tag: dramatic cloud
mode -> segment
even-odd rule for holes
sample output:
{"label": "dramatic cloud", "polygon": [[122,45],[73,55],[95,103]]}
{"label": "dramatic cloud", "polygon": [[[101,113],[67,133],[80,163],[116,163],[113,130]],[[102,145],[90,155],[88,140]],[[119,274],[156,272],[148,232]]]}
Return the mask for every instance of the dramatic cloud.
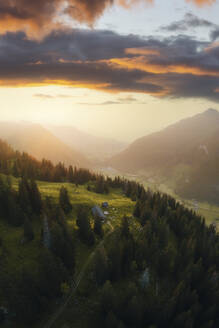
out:
{"label": "dramatic cloud", "polygon": [[[92,25],[96,19],[100,17],[107,8],[113,5],[121,5],[126,7],[130,6],[136,2],[138,2],[138,0],[8,0],[10,1],[1,1],[0,6],[0,32],[13,31],[25,31],[30,36],[34,36],[34,37],[47,35],[51,30],[63,27],[65,24],[64,15],[67,15],[78,22],[85,23]],[[150,2],[153,0],[139,0],[143,2]]]}
{"label": "dramatic cloud", "polygon": [[[147,94],[157,97],[193,97],[209,99],[219,102],[219,43],[215,42],[199,41],[187,36],[179,36],[161,39],[152,37],[144,38],[134,35],[123,36],[110,31],[80,30],[76,30],[69,32],[55,32],[48,36],[40,42],[27,39],[24,33],[9,33],[0,37],[0,86],[65,85],[72,87],[80,87],[99,90],[107,92],[125,92],[130,93],[135,92]],[[123,100],[116,99],[114,103],[131,103],[132,98]],[[39,94],[36,97],[47,99],[51,96]]]}
{"label": "dramatic cloud", "polygon": [[[76,21],[92,25],[104,12],[108,8],[113,5],[119,5],[125,7],[129,7],[138,2],[145,3],[153,3],[153,0],[9,0],[0,2],[0,33],[4,33],[8,31],[25,31],[29,37],[41,37],[47,35],[51,30],[64,27],[66,21],[64,18],[66,15]],[[206,4],[213,4],[215,0],[185,0],[188,2],[192,2],[199,6]]]}

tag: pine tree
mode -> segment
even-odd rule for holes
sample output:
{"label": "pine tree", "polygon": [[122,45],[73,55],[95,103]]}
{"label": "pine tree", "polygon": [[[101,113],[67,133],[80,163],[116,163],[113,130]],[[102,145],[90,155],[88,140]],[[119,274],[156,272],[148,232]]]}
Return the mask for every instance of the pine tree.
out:
{"label": "pine tree", "polygon": [[74,181],[74,174],[73,167],[71,166],[69,166],[68,175],[68,179],[70,183],[73,183]]}
{"label": "pine tree", "polygon": [[108,262],[106,253],[104,247],[100,248],[96,251],[96,252],[94,260],[94,270],[95,280],[97,284],[99,286],[104,284],[107,279],[108,275]]}
{"label": "pine tree", "polygon": [[34,238],[34,233],[32,225],[28,218],[26,217],[24,221],[24,237],[26,241],[32,241]]}
{"label": "pine tree", "polygon": [[108,328],[118,328],[118,321],[115,315],[111,310],[107,315],[105,321],[105,327]]}
{"label": "pine tree", "polygon": [[59,197],[59,203],[61,207],[65,213],[66,214],[70,213],[72,209],[72,205],[71,205],[68,193],[68,191],[65,187],[61,187]]}
{"label": "pine tree", "polygon": [[35,181],[33,180],[31,180],[30,185],[30,195],[29,195],[32,208],[33,212],[37,214],[38,215],[40,215],[42,210],[42,202],[40,193],[38,189],[38,187]]}
{"label": "pine tree", "polygon": [[105,315],[109,312],[114,310],[115,307],[116,309],[116,297],[112,284],[111,285],[110,281],[106,281],[101,291],[101,308],[104,315],[105,313]]}
{"label": "pine tree", "polygon": [[94,235],[92,229],[91,230],[90,220],[89,220],[87,211],[83,208],[80,208],[78,212],[77,218],[76,222],[79,228],[79,235],[81,239],[89,245],[93,245],[95,241]]}
{"label": "pine tree", "polygon": [[121,235],[124,237],[128,238],[130,234],[129,227],[129,220],[125,215],[122,220],[121,231]]}
{"label": "pine tree", "polygon": [[24,176],[19,183],[18,197],[19,203],[20,206],[23,211],[28,214],[31,214],[31,205],[29,191],[29,187],[27,179]]}

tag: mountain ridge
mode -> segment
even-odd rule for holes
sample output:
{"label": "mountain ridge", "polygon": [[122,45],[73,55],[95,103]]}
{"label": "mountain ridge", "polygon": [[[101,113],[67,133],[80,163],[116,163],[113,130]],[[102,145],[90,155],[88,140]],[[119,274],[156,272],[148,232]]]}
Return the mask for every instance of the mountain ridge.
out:
{"label": "mountain ridge", "polygon": [[126,148],[127,144],[125,142],[121,142],[110,138],[101,137],[93,135],[78,129],[78,128],[71,126],[59,126],[45,125],[49,130],[62,141],[75,149],[79,150],[85,155],[92,160],[99,160],[101,161],[105,159],[110,157]]}
{"label": "mountain ridge", "polygon": [[185,153],[189,154],[191,150],[205,142],[206,139],[211,137],[215,132],[219,130],[219,112],[210,108],[209,110],[178,122],[169,126],[162,130],[140,138],[136,140],[123,151],[109,160],[109,165],[118,170],[130,172],[147,168],[156,168],[160,166],[160,162],[162,161],[164,165],[173,165],[180,161],[185,160]]}
{"label": "mountain ridge", "polygon": [[90,163],[85,156],[78,151],[67,145],[49,131],[39,124],[26,122],[0,122],[0,138],[6,141],[17,150],[27,152],[31,155],[40,160],[46,158],[50,160],[54,163],[62,162],[68,165],[78,166],[85,167],[90,167]]}

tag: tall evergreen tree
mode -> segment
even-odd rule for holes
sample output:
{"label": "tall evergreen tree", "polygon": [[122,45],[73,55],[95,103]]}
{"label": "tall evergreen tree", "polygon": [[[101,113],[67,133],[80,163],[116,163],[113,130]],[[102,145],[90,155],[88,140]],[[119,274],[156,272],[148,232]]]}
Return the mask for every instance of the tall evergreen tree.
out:
{"label": "tall evergreen tree", "polygon": [[31,180],[30,185],[30,200],[33,212],[37,214],[38,215],[40,215],[42,211],[42,201],[40,193],[37,185],[35,181],[33,180]]}
{"label": "tall evergreen tree", "polygon": [[79,228],[79,235],[81,239],[85,242],[90,245],[93,245],[95,241],[94,235],[92,229],[91,230],[90,220],[89,220],[87,211],[83,208],[81,207],[78,211],[77,220],[78,221],[76,221]]}
{"label": "tall evergreen tree", "polygon": [[24,221],[24,237],[26,241],[32,241],[34,238],[34,233],[33,229],[32,224],[27,217],[26,217]]}
{"label": "tall evergreen tree", "polygon": [[66,214],[70,213],[72,209],[72,205],[71,205],[68,193],[68,191],[65,187],[61,187],[59,197],[59,203],[61,207],[65,213]]}
{"label": "tall evergreen tree", "polygon": [[30,194],[29,185],[27,179],[24,177],[23,176],[21,180],[19,183],[18,197],[19,203],[20,206],[23,211],[28,214],[31,214],[31,209]]}
{"label": "tall evergreen tree", "polygon": [[102,247],[96,251],[96,252],[94,260],[94,270],[95,280],[97,284],[99,286],[104,284],[108,277],[108,261],[106,253],[104,248]]}

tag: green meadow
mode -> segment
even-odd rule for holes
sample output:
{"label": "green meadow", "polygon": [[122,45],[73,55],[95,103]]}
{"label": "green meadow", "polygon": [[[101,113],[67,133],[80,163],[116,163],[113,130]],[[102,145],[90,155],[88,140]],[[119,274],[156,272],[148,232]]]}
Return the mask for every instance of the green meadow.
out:
{"label": "green meadow", "polygon": [[[90,216],[92,219],[91,208],[95,205],[101,206],[102,202],[107,201],[109,205],[109,209],[106,209],[109,214],[107,215],[109,224],[114,227],[120,224],[120,220],[124,215],[131,216],[134,208],[135,203],[123,195],[122,191],[118,189],[111,190],[109,194],[98,194],[87,190],[87,185],[77,187],[73,184],[67,183],[51,183],[38,181],[37,183],[42,196],[44,198],[48,196],[51,197],[54,203],[58,202],[60,187],[64,186],[68,189],[70,200],[73,207],[72,212],[68,215],[67,220],[70,230],[74,231],[77,229],[76,222],[77,210],[79,206],[85,206],[90,209]],[[7,256],[6,261],[7,263],[6,270],[15,274],[19,273],[26,265],[32,267],[34,271],[37,266],[36,260],[39,255],[40,250],[42,221],[40,219],[33,222],[34,228],[35,239],[27,244],[22,244],[23,234],[23,228],[21,227],[16,228],[10,226],[1,220],[0,223],[0,237],[4,246],[6,249]],[[77,241],[76,250],[76,259],[78,270],[85,260],[90,249],[79,241]],[[11,178],[13,188],[18,189],[19,179]],[[108,224],[103,226],[106,231],[110,229]]]}
{"label": "green meadow", "polygon": [[[51,197],[54,203],[58,203],[60,187],[64,186],[68,189],[69,197],[74,210],[66,217],[70,232],[72,232],[75,243],[76,268],[75,275],[76,276],[80,273],[91,253],[95,250],[96,246],[90,247],[87,246],[81,242],[77,236],[76,214],[79,206],[86,206],[90,211],[91,224],[93,224],[91,209],[95,204],[101,206],[102,202],[107,201],[110,207],[105,210],[108,212],[106,224],[102,225],[106,233],[120,224],[123,215],[132,216],[135,203],[125,196],[121,189],[111,189],[109,194],[99,194],[87,190],[87,185],[80,186],[76,187],[76,185],[68,183],[51,183],[39,181],[37,183],[43,199],[47,197]],[[10,226],[2,220],[0,222],[0,237],[3,247],[0,247],[0,255],[3,255],[5,264],[4,269],[6,273],[12,275],[12,279],[16,276],[21,274],[24,268],[31,268],[31,272],[37,272],[38,265],[37,258],[39,258],[42,247],[41,236],[42,222],[42,218],[33,221],[33,225],[35,237],[33,241],[26,243],[22,243],[23,235],[23,227],[14,228]],[[19,180],[11,176],[12,187],[16,190],[18,189]],[[52,313],[56,307],[54,303],[48,311]],[[1,305],[5,303],[0,294],[0,299]],[[96,245],[101,241],[97,239]]]}

